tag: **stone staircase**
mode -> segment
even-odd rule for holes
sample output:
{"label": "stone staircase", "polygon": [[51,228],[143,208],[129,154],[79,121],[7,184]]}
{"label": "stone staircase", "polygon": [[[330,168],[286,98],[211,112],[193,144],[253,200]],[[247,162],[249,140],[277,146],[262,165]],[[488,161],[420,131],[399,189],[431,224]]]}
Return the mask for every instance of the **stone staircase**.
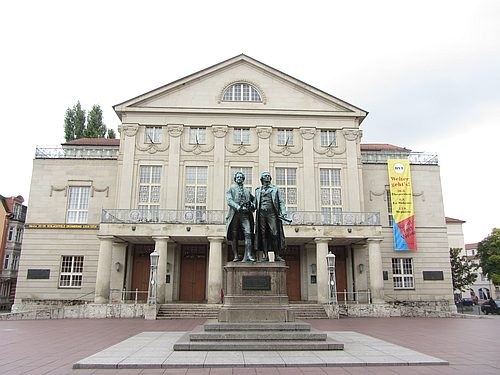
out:
{"label": "stone staircase", "polygon": [[328,319],[328,316],[324,308],[321,304],[309,303],[290,303],[290,308],[294,313],[296,319]]}
{"label": "stone staircase", "polygon": [[[161,305],[157,315],[157,319],[189,319],[196,318],[217,319],[220,309],[222,305],[218,304],[202,304],[180,303],[176,303],[174,304],[163,304]],[[319,304],[309,303],[290,303],[290,308],[294,313],[296,319],[327,319],[328,317],[323,306]]]}
{"label": "stone staircase", "polygon": [[217,319],[221,306],[220,304],[202,304],[180,303],[176,303],[174,304],[163,304],[161,305],[157,314],[157,319],[193,319],[198,318],[213,319]]}

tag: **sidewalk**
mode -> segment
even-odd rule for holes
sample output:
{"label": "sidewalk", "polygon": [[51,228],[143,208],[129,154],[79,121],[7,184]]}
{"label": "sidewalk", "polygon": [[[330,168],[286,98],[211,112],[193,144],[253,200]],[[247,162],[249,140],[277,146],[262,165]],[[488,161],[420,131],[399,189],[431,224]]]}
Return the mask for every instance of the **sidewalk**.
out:
{"label": "sidewalk", "polygon": [[[0,373],[5,375],[16,374],[283,374],[469,374],[500,374],[500,321],[499,317],[478,319],[393,318],[377,319],[364,318],[332,320],[308,320],[312,327],[324,331],[336,331],[354,332],[449,362],[449,365],[391,366],[302,367],[293,367],[293,362],[282,364],[289,367],[245,367],[231,367],[230,361],[227,368],[190,367],[158,369],[73,369],[73,364],[144,332],[183,332],[188,331],[203,323],[204,319],[149,321],[136,319],[76,320],[0,321]],[[193,365],[197,363],[195,351]]]}

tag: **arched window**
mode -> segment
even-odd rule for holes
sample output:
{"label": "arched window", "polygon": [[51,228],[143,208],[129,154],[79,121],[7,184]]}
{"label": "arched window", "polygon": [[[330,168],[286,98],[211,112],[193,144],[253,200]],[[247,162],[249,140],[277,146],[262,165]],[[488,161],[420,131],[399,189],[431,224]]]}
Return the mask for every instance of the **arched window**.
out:
{"label": "arched window", "polygon": [[258,102],[262,102],[261,96],[259,92],[256,88],[251,85],[247,83],[235,83],[226,89],[223,95],[222,101],[241,101]]}

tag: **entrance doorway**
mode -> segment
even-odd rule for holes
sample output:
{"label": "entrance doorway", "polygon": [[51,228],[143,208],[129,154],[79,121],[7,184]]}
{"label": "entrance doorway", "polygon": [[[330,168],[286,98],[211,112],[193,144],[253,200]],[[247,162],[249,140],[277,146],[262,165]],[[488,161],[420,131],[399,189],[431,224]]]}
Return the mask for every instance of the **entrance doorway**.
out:
{"label": "entrance doorway", "polygon": [[[137,291],[137,300],[142,301],[147,301],[149,283],[150,261],[150,253],[154,251],[154,245],[135,245],[133,255],[132,281],[131,286],[131,291]],[[135,294],[132,293],[124,297],[127,299],[135,299]]]}
{"label": "entrance doorway", "polygon": [[285,260],[285,262],[288,267],[286,275],[287,285],[287,289],[288,297],[289,301],[300,301],[301,299],[300,269],[300,257],[299,246],[288,246],[286,250],[282,256]]}
{"label": "entrance doorway", "polygon": [[337,291],[337,297],[338,301],[345,301],[345,296],[341,293],[347,290],[347,275],[346,264],[347,252],[345,246],[332,246],[334,247],[329,247],[329,251],[336,255],[335,262],[336,285]]}
{"label": "entrance doorway", "polygon": [[205,302],[207,255],[207,245],[183,245],[181,248],[180,291],[179,296],[179,300],[183,302]]}

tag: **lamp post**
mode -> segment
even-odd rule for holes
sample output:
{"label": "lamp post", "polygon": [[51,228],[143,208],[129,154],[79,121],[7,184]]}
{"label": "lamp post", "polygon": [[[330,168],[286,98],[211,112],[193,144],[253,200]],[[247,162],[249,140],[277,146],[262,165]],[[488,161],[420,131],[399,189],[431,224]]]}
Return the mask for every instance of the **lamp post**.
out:
{"label": "lamp post", "polygon": [[337,299],[336,280],[335,269],[335,256],[333,253],[329,252],[326,256],[328,275],[329,299],[329,304],[337,304],[338,300]]}
{"label": "lamp post", "polygon": [[150,255],[150,274],[148,292],[148,304],[157,304],[157,286],[158,282],[157,277],[157,273],[159,257],[159,253],[155,249]]}

